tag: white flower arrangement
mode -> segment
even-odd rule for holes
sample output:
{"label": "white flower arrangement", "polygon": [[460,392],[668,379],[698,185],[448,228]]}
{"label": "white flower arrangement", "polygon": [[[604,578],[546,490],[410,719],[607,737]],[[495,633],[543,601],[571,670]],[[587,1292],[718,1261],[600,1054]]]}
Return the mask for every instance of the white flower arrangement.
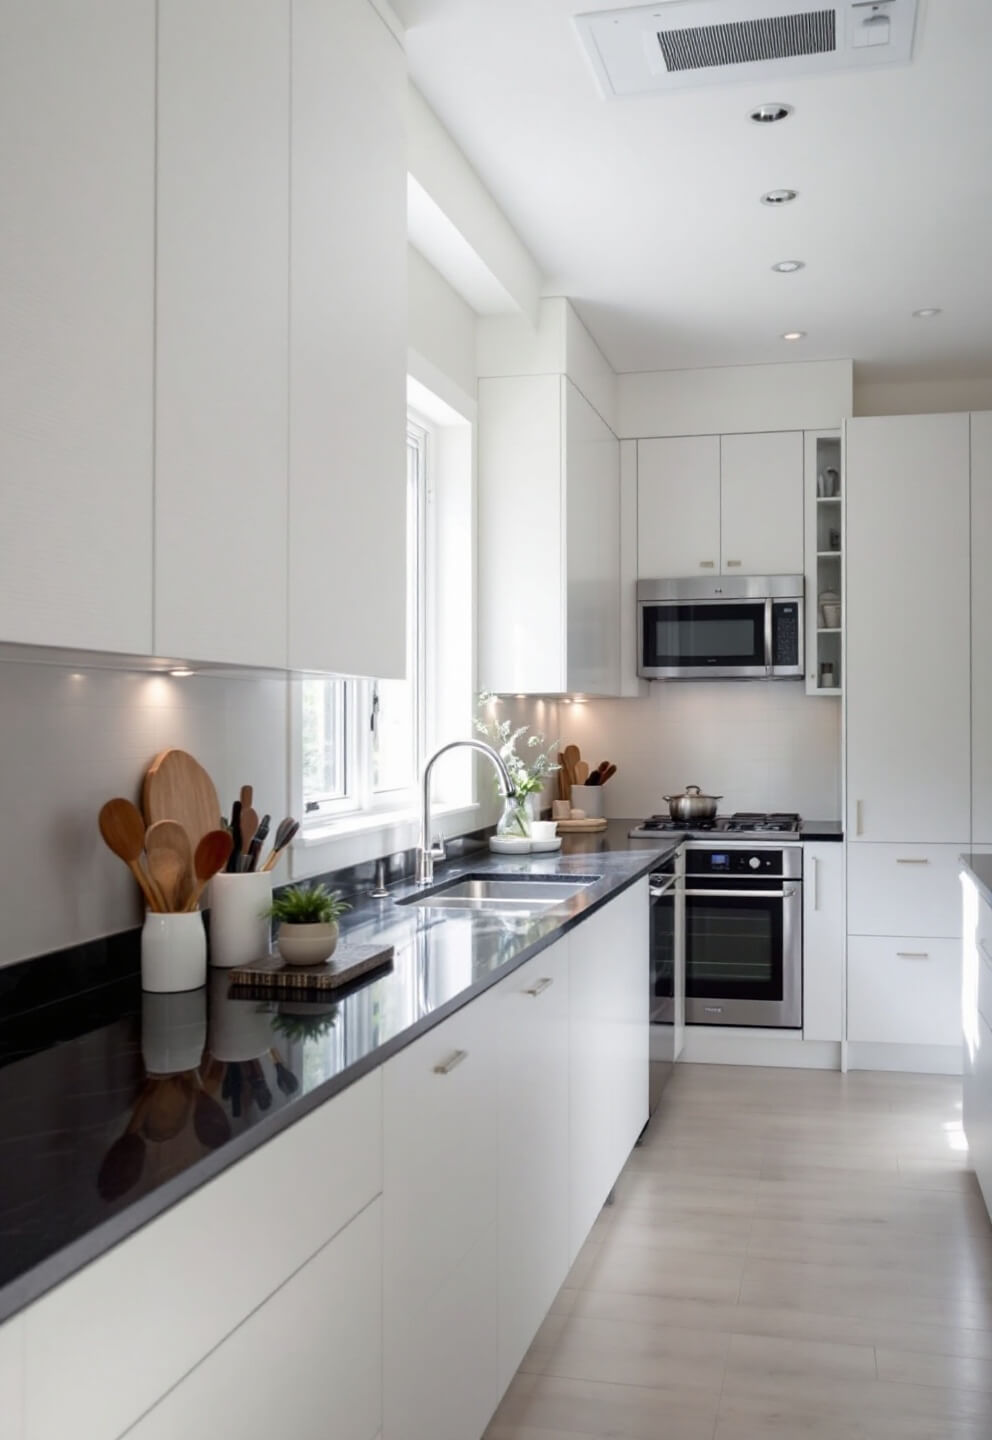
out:
{"label": "white flower arrangement", "polygon": [[[541,791],[548,776],[560,769],[555,757],[561,741],[547,742],[544,734],[539,732],[528,734],[529,727],[525,725],[513,728],[509,720],[500,721],[494,717],[488,721],[476,716],[474,728],[499,754],[506,765],[514,785],[517,800],[522,802],[527,795]],[[483,707],[498,703],[498,697],[489,692],[481,692],[478,704]],[[526,750],[532,753],[526,758],[517,753],[517,744],[526,736]]]}

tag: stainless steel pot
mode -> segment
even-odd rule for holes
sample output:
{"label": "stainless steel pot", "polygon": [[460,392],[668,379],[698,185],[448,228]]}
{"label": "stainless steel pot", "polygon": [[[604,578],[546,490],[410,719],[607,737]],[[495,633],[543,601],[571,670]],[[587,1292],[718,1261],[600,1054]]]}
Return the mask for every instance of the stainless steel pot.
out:
{"label": "stainless steel pot", "polygon": [[722,796],[713,796],[702,794],[699,787],[694,785],[687,785],[684,794],[662,797],[668,804],[671,817],[674,821],[691,824],[695,822],[712,820],[716,816],[718,803]]}

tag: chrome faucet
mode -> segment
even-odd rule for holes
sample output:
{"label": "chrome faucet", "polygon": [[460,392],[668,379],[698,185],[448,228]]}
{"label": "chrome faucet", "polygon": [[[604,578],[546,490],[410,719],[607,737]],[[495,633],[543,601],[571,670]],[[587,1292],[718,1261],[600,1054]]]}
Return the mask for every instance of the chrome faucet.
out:
{"label": "chrome faucet", "polygon": [[430,779],[433,766],[440,756],[454,748],[467,747],[486,755],[492,762],[498,772],[500,793],[505,800],[514,797],[515,790],[511,776],[502,758],[492,746],[477,740],[457,740],[440,747],[425,763],[422,780],[422,807],[420,841],[416,856],[415,880],[418,885],[427,885],[433,882],[435,861],[443,860],[446,854],[443,839],[431,840]]}

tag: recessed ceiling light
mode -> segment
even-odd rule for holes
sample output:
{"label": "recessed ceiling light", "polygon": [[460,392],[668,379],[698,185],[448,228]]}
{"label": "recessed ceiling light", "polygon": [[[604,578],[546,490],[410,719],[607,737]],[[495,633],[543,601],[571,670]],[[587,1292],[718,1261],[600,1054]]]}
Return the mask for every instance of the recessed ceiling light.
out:
{"label": "recessed ceiling light", "polygon": [[805,262],[798,260],[783,260],[772,265],[771,269],[777,273],[786,274],[793,273],[804,268]]}
{"label": "recessed ceiling light", "polygon": [[184,678],[192,676],[195,673],[192,669],[184,667],[180,667],[169,670],[171,676],[178,678]]}
{"label": "recessed ceiling light", "polygon": [[780,102],[767,102],[760,105],[749,113],[749,117],[753,122],[761,124],[778,122],[788,117],[793,112],[793,106]]}
{"label": "recessed ceiling light", "polygon": [[797,198],[798,192],[788,188],[772,189],[761,195],[760,199],[763,204],[771,206],[776,206],[792,202]]}
{"label": "recessed ceiling light", "polygon": [[793,331],[789,332],[785,332],[781,338],[787,341],[798,341],[806,337],[806,332],[800,331]]}
{"label": "recessed ceiling light", "polygon": [[940,307],[926,307],[912,312],[913,318],[932,318],[942,313]]}

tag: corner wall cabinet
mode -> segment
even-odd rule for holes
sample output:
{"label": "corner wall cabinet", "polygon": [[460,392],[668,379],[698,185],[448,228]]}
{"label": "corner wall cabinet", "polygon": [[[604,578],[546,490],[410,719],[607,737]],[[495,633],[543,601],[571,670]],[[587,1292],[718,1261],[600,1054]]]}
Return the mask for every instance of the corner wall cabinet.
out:
{"label": "corner wall cabinet", "polygon": [[0,641],[213,662],[399,676],[405,665],[406,73],[403,50],[369,0],[210,0],[95,0],[84,6],[53,0],[45,6],[6,5],[0,24],[0,172],[8,220],[0,234],[0,270],[14,298],[0,341],[5,377],[0,416]]}
{"label": "corner wall cabinet", "polygon": [[479,386],[479,686],[501,693],[618,695],[620,691],[620,453],[617,438],[583,394],[565,375],[548,374],[480,379]]}
{"label": "corner wall cabinet", "polygon": [[837,432],[806,433],[804,439],[805,461],[805,544],[807,693],[811,695],[840,695],[843,688],[843,576],[844,484],[841,433]]}

